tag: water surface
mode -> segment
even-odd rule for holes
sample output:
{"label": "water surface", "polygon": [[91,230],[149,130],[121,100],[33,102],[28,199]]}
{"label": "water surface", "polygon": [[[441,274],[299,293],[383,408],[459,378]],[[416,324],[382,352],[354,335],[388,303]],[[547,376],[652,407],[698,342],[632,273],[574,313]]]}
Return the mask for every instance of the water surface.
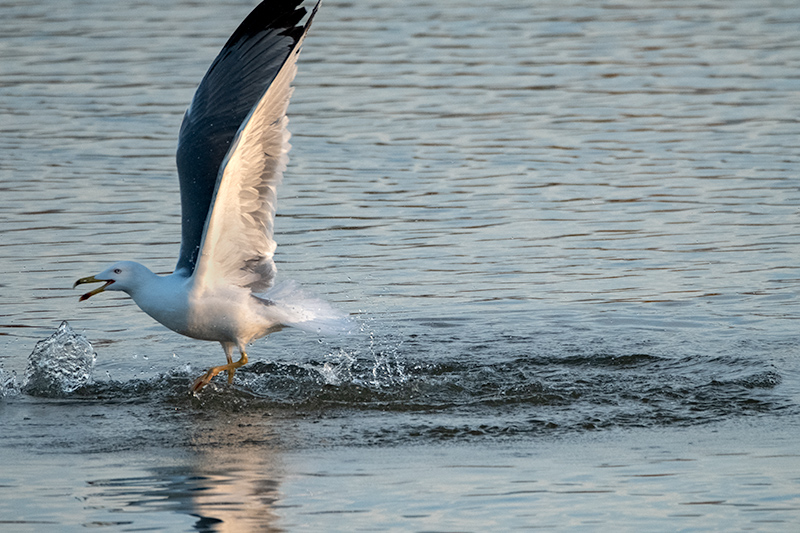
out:
{"label": "water surface", "polygon": [[[173,153],[182,114],[208,64],[252,4],[145,1],[113,8],[89,1],[3,4],[0,75],[0,332],[2,336],[0,522],[15,530],[61,529],[270,530],[474,531],[528,529],[704,529],[791,531],[800,523],[798,301],[800,241],[799,123],[800,9],[792,2],[546,2],[494,5],[468,0],[410,4],[326,0],[304,48],[290,112],[293,150],[279,199],[276,227],[278,276],[297,281],[355,316],[361,332],[346,339],[319,339],[286,330],[256,343],[233,388],[220,383],[195,399],[186,392],[194,377],[222,360],[220,346],[181,338],[155,323],[122,295],[106,294],[79,304],[71,283],[120,258],[141,261],[160,273],[172,271],[179,246],[179,206]],[[64,320],[88,337],[98,354],[93,383],[58,398],[44,398],[19,392],[28,354]]]}

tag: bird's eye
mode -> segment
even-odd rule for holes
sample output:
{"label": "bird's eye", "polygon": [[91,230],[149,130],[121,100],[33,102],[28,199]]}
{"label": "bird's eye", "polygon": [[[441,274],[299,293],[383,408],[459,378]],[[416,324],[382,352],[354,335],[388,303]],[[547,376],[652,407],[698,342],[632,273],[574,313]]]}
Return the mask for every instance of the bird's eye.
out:
{"label": "bird's eye", "polygon": [[121,269],[117,268],[116,270],[115,268],[113,272],[116,274],[121,274]]}

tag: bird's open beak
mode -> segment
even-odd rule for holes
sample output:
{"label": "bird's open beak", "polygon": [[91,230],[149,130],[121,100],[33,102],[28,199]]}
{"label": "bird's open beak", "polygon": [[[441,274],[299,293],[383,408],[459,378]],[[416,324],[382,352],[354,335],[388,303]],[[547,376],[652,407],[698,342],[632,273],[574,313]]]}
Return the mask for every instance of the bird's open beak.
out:
{"label": "bird's open beak", "polygon": [[110,284],[114,283],[114,280],[103,280],[97,279],[93,276],[83,278],[79,279],[74,283],[73,288],[74,288],[81,284],[92,283],[100,283],[104,282],[105,284],[102,286],[84,294],[79,298],[79,301],[83,301],[89,298],[94,295],[104,291]]}

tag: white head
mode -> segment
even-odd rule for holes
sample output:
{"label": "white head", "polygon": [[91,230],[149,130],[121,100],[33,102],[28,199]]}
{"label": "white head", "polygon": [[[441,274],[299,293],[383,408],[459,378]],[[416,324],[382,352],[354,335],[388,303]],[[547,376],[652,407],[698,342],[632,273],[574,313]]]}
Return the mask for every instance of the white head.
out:
{"label": "white head", "polygon": [[154,275],[148,268],[138,263],[130,261],[122,261],[114,264],[95,276],[91,276],[79,279],[74,283],[73,288],[81,284],[92,283],[105,282],[105,285],[84,294],[79,298],[79,302],[85,300],[96,294],[106,291],[123,291],[131,295],[135,292],[142,282]]}

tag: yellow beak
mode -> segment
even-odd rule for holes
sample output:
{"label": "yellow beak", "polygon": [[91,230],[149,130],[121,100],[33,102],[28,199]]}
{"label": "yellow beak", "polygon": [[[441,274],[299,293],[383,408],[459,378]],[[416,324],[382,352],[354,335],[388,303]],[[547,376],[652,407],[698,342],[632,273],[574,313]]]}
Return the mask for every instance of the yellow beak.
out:
{"label": "yellow beak", "polygon": [[104,282],[105,284],[102,286],[84,294],[79,298],[79,301],[83,301],[89,298],[94,295],[104,291],[110,284],[114,283],[114,280],[103,280],[97,279],[93,276],[89,276],[78,280],[74,283],[73,288],[76,288],[79,284],[94,283],[100,283]]}

